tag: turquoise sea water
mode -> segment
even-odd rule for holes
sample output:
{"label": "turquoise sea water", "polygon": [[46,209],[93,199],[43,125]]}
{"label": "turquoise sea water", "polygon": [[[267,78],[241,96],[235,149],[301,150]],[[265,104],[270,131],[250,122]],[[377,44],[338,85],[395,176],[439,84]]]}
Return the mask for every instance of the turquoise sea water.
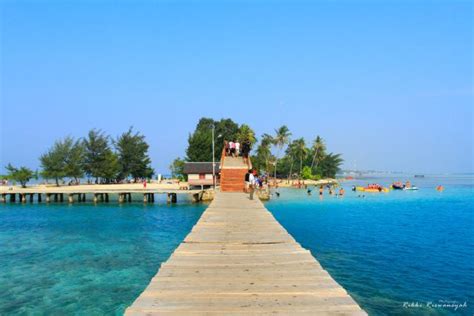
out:
{"label": "turquoise sea water", "polygon": [[[365,194],[365,198],[359,197],[361,193],[350,192],[351,184],[364,185],[377,182],[388,185],[393,179],[369,179],[345,183],[346,196],[342,198],[325,194],[322,201],[315,192],[309,197],[305,190],[280,189],[281,196],[265,204],[280,222],[305,248],[310,249],[323,266],[340,284],[344,286],[363,308],[373,315],[441,315],[450,314],[473,315],[474,309],[474,189],[472,178],[467,177],[433,178],[428,177],[424,179],[409,179],[419,187],[420,191],[392,191],[386,194],[377,193]],[[433,304],[464,304],[468,307],[440,307]],[[443,184],[447,189],[443,192],[438,192],[434,189],[437,184]]]}
{"label": "turquoise sea water", "polygon": [[71,206],[64,204],[7,204],[0,204],[0,315],[109,315],[120,314],[141,293],[158,269],[161,262],[165,261],[190,230],[205,209],[206,205],[180,204],[169,206],[165,204],[145,205],[141,203],[119,205],[115,203],[105,204],[75,204]]}
{"label": "turquoise sea water", "polygon": [[[365,194],[365,199],[348,190],[352,184],[364,185],[370,182],[390,183],[393,179],[367,179],[362,181],[345,183],[347,194],[342,198],[325,195],[321,201],[316,193],[308,197],[306,190],[280,189],[281,196],[265,204],[291,234],[305,247],[309,249],[338,282],[372,315],[439,315],[450,314],[473,315],[474,308],[474,195],[472,178],[428,178],[415,180],[420,189],[416,192],[393,191],[387,194]],[[168,207],[163,199],[154,204],[73,204],[0,204],[0,315],[71,315],[119,315],[141,292],[158,269],[161,262],[165,261],[199,218],[206,206],[183,202]],[[426,307],[427,302],[439,303],[440,300],[468,304],[458,309]],[[435,191],[434,187],[441,182],[447,189],[442,193]],[[418,304],[422,307],[403,307],[404,302]]]}

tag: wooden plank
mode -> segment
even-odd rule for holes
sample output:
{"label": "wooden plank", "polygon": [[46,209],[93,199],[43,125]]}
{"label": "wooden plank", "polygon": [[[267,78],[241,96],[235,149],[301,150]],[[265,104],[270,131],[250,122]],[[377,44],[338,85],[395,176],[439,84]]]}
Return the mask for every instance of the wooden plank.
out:
{"label": "wooden plank", "polygon": [[259,200],[249,200],[246,195],[239,193],[219,193],[185,239],[168,260],[161,267],[146,289],[126,311],[126,315],[180,315],[184,314],[199,315],[268,314],[305,315],[324,314],[339,315],[367,315],[350,296],[321,266],[308,250],[301,247],[272,216]]}

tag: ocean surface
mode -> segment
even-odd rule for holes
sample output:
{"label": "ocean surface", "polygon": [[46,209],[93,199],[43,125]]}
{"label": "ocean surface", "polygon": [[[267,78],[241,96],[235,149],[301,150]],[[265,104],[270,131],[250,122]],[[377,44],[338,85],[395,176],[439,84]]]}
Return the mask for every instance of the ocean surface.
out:
{"label": "ocean surface", "polygon": [[[265,205],[303,247],[309,249],[322,265],[354,298],[362,307],[372,315],[474,315],[474,178],[464,176],[452,177],[410,178],[411,182],[419,187],[419,191],[392,191],[388,193],[363,193],[350,191],[352,185],[364,186],[370,183],[390,184],[395,178],[371,178],[343,183],[347,194],[343,197],[330,196],[326,190],[322,200],[314,189],[310,197],[304,189],[280,189],[280,198],[273,199]],[[441,183],[445,188],[445,192],[436,192],[435,187]]]}
{"label": "ocean surface", "polygon": [[[474,311],[474,195],[473,177],[428,177],[421,179],[409,179],[421,189],[411,192],[395,191],[362,195],[350,191],[350,186],[371,183],[389,184],[395,179],[379,177],[344,183],[347,194],[343,197],[328,196],[327,190],[321,200],[315,189],[310,196],[302,189],[279,189],[280,197],[267,202],[266,206],[282,224],[305,248],[309,249],[338,282],[343,285],[362,307],[372,315],[472,315]],[[153,204],[73,204],[0,204],[0,315],[70,315],[120,315],[144,289],[153,275],[188,233],[206,208],[206,204],[194,204],[180,199],[177,205],[166,205],[164,198]],[[438,193],[434,188],[441,183],[447,190]],[[440,307],[432,305],[445,303],[454,307]],[[455,307],[466,302],[467,307]]]}
{"label": "ocean surface", "polygon": [[119,205],[115,203],[93,205],[76,203],[70,206],[66,203],[58,204],[0,204],[0,315],[121,315],[127,306],[131,304],[145,288],[158,269],[189,232],[207,206],[203,204],[192,204],[188,201],[174,205],[166,205],[166,200],[162,199],[153,205],[140,203]]}

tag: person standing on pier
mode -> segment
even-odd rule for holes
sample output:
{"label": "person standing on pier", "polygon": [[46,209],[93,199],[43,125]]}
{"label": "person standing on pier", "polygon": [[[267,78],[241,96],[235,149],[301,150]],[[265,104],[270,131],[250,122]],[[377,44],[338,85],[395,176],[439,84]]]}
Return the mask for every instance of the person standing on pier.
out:
{"label": "person standing on pier", "polygon": [[229,146],[230,156],[235,157],[235,145],[234,141],[230,141],[229,144]]}
{"label": "person standing on pier", "polygon": [[253,199],[255,188],[255,179],[256,171],[254,170],[250,172],[249,173],[249,184],[250,200],[254,200]]}
{"label": "person standing on pier", "polygon": [[239,141],[236,141],[235,144],[235,153],[237,157],[240,156],[240,145]]}
{"label": "person standing on pier", "polygon": [[143,188],[146,189],[147,183],[146,177],[143,182]]}
{"label": "person standing on pier", "polygon": [[245,140],[242,145],[242,154],[244,161],[245,164],[248,164],[248,158],[251,147],[250,149],[250,142],[247,140]]}
{"label": "person standing on pier", "polygon": [[244,192],[247,193],[249,192],[250,186],[250,175],[252,171],[250,168],[247,173],[245,175],[245,180],[244,178],[245,184]]}

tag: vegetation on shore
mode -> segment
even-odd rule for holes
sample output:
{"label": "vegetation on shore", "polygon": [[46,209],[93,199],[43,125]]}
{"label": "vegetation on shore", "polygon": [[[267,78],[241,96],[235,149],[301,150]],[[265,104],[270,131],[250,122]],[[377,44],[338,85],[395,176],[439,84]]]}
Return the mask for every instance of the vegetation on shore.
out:
{"label": "vegetation on shore", "polygon": [[224,144],[224,140],[229,140],[238,141],[242,144],[247,139],[253,146],[257,140],[254,131],[246,124],[239,125],[230,119],[222,119],[218,121],[208,118],[201,118],[198,122],[194,131],[188,138],[188,146],[186,150],[186,157],[182,158],[176,158],[169,167],[174,178],[186,179],[183,170],[185,161],[202,162],[209,162],[213,160],[212,143],[212,128],[215,127],[215,161],[219,163]]}
{"label": "vegetation on shore", "polygon": [[[91,130],[85,138],[77,139],[70,137],[58,140],[40,157],[41,169],[39,173],[44,179],[53,179],[58,187],[63,178],[71,178],[75,184],[85,176],[95,179],[95,183],[118,183],[131,177],[136,181],[142,178],[150,178],[154,173],[148,153],[149,146],[146,141],[144,135],[133,131],[132,127],[115,139],[96,129]],[[17,181],[24,187],[28,181],[37,176],[33,171],[25,167],[16,168],[10,164],[5,167],[9,173],[5,176],[10,180]]]}
{"label": "vegetation on shore", "polygon": [[[219,162],[225,141],[251,142],[252,150],[252,165],[260,172],[280,178],[316,179],[327,178],[334,178],[343,161],[341,155],[328,152],[324,141],[320,136],[316,137],[311,146],[307,146],[304,138],[291,139],[292,135],[287,126],[282,126],[275,130],[274,135],[266,134],[262,135],[259,142],[253,129],[247,124],[239,124],[230,119],[222,119],[218,121],[208,118],[201,118],[194,131],[188,138],[188,146],[186,150],[186,157],[175,159],[169,167],[173,177],[184,179],[183,169],[186,161],[203,162],[212,161],[212,129],[215,128],[215,161]],[[149,146],[144,136],[130,128],[115,139],[98,130],[92,129],[86,137],[78,139],[67,137],[56,141],[40,158],[41,168],[40,172],[34,172],[26,167],[15,167],[10,164],[6,167],[8,173],[5,178],[18,182],[25,187],[28,181],[39,176],[48,179],[53,179],[58,186],[64,178],[73,179],[72,183],[77,183],[85,176],[93,178],[95,183],[119,183],[131,178],[137,181],[144,178],[151,178],[154,173],[148,153]]]}
{"label": "vegetation on shore", "polygon": [[212,161],[212,126],[215,126],[215,160],[219,161],[225,140],[233,140],[242,143],[248,139],[252,145],[252,165],[261,172],[281,178],[294,178],[311,179],[334,178],[343,162],[342,155],[328,152],[325,142],[320,136],[316,137],[309,147],[303,138],[290,139],[292,135],[287,126],[282,126],[275,130],[273,135],[263,133],[259,143],[251,126],[244,124],[240,125],[229,119],[222,119],[218,121],[208,118],[201,118],[198,123],[193,133],[189,135],[185,158],[175,158],[170,167],[173,177],[184,178],[183,169],[185,161],[202,162]]}
{"label": "vegetation on shore", "polygon": [[8,176],[0,176],[0,178],[11,179],[11,180],[19,182],[22,187],[26,187],[27,182],[28,182],[33,178],[37,178],[37,173],[33,172],[32,170],[28,168],[23,166],[17,168],[13,167],[10,163],[5,167],[8,172]]}

